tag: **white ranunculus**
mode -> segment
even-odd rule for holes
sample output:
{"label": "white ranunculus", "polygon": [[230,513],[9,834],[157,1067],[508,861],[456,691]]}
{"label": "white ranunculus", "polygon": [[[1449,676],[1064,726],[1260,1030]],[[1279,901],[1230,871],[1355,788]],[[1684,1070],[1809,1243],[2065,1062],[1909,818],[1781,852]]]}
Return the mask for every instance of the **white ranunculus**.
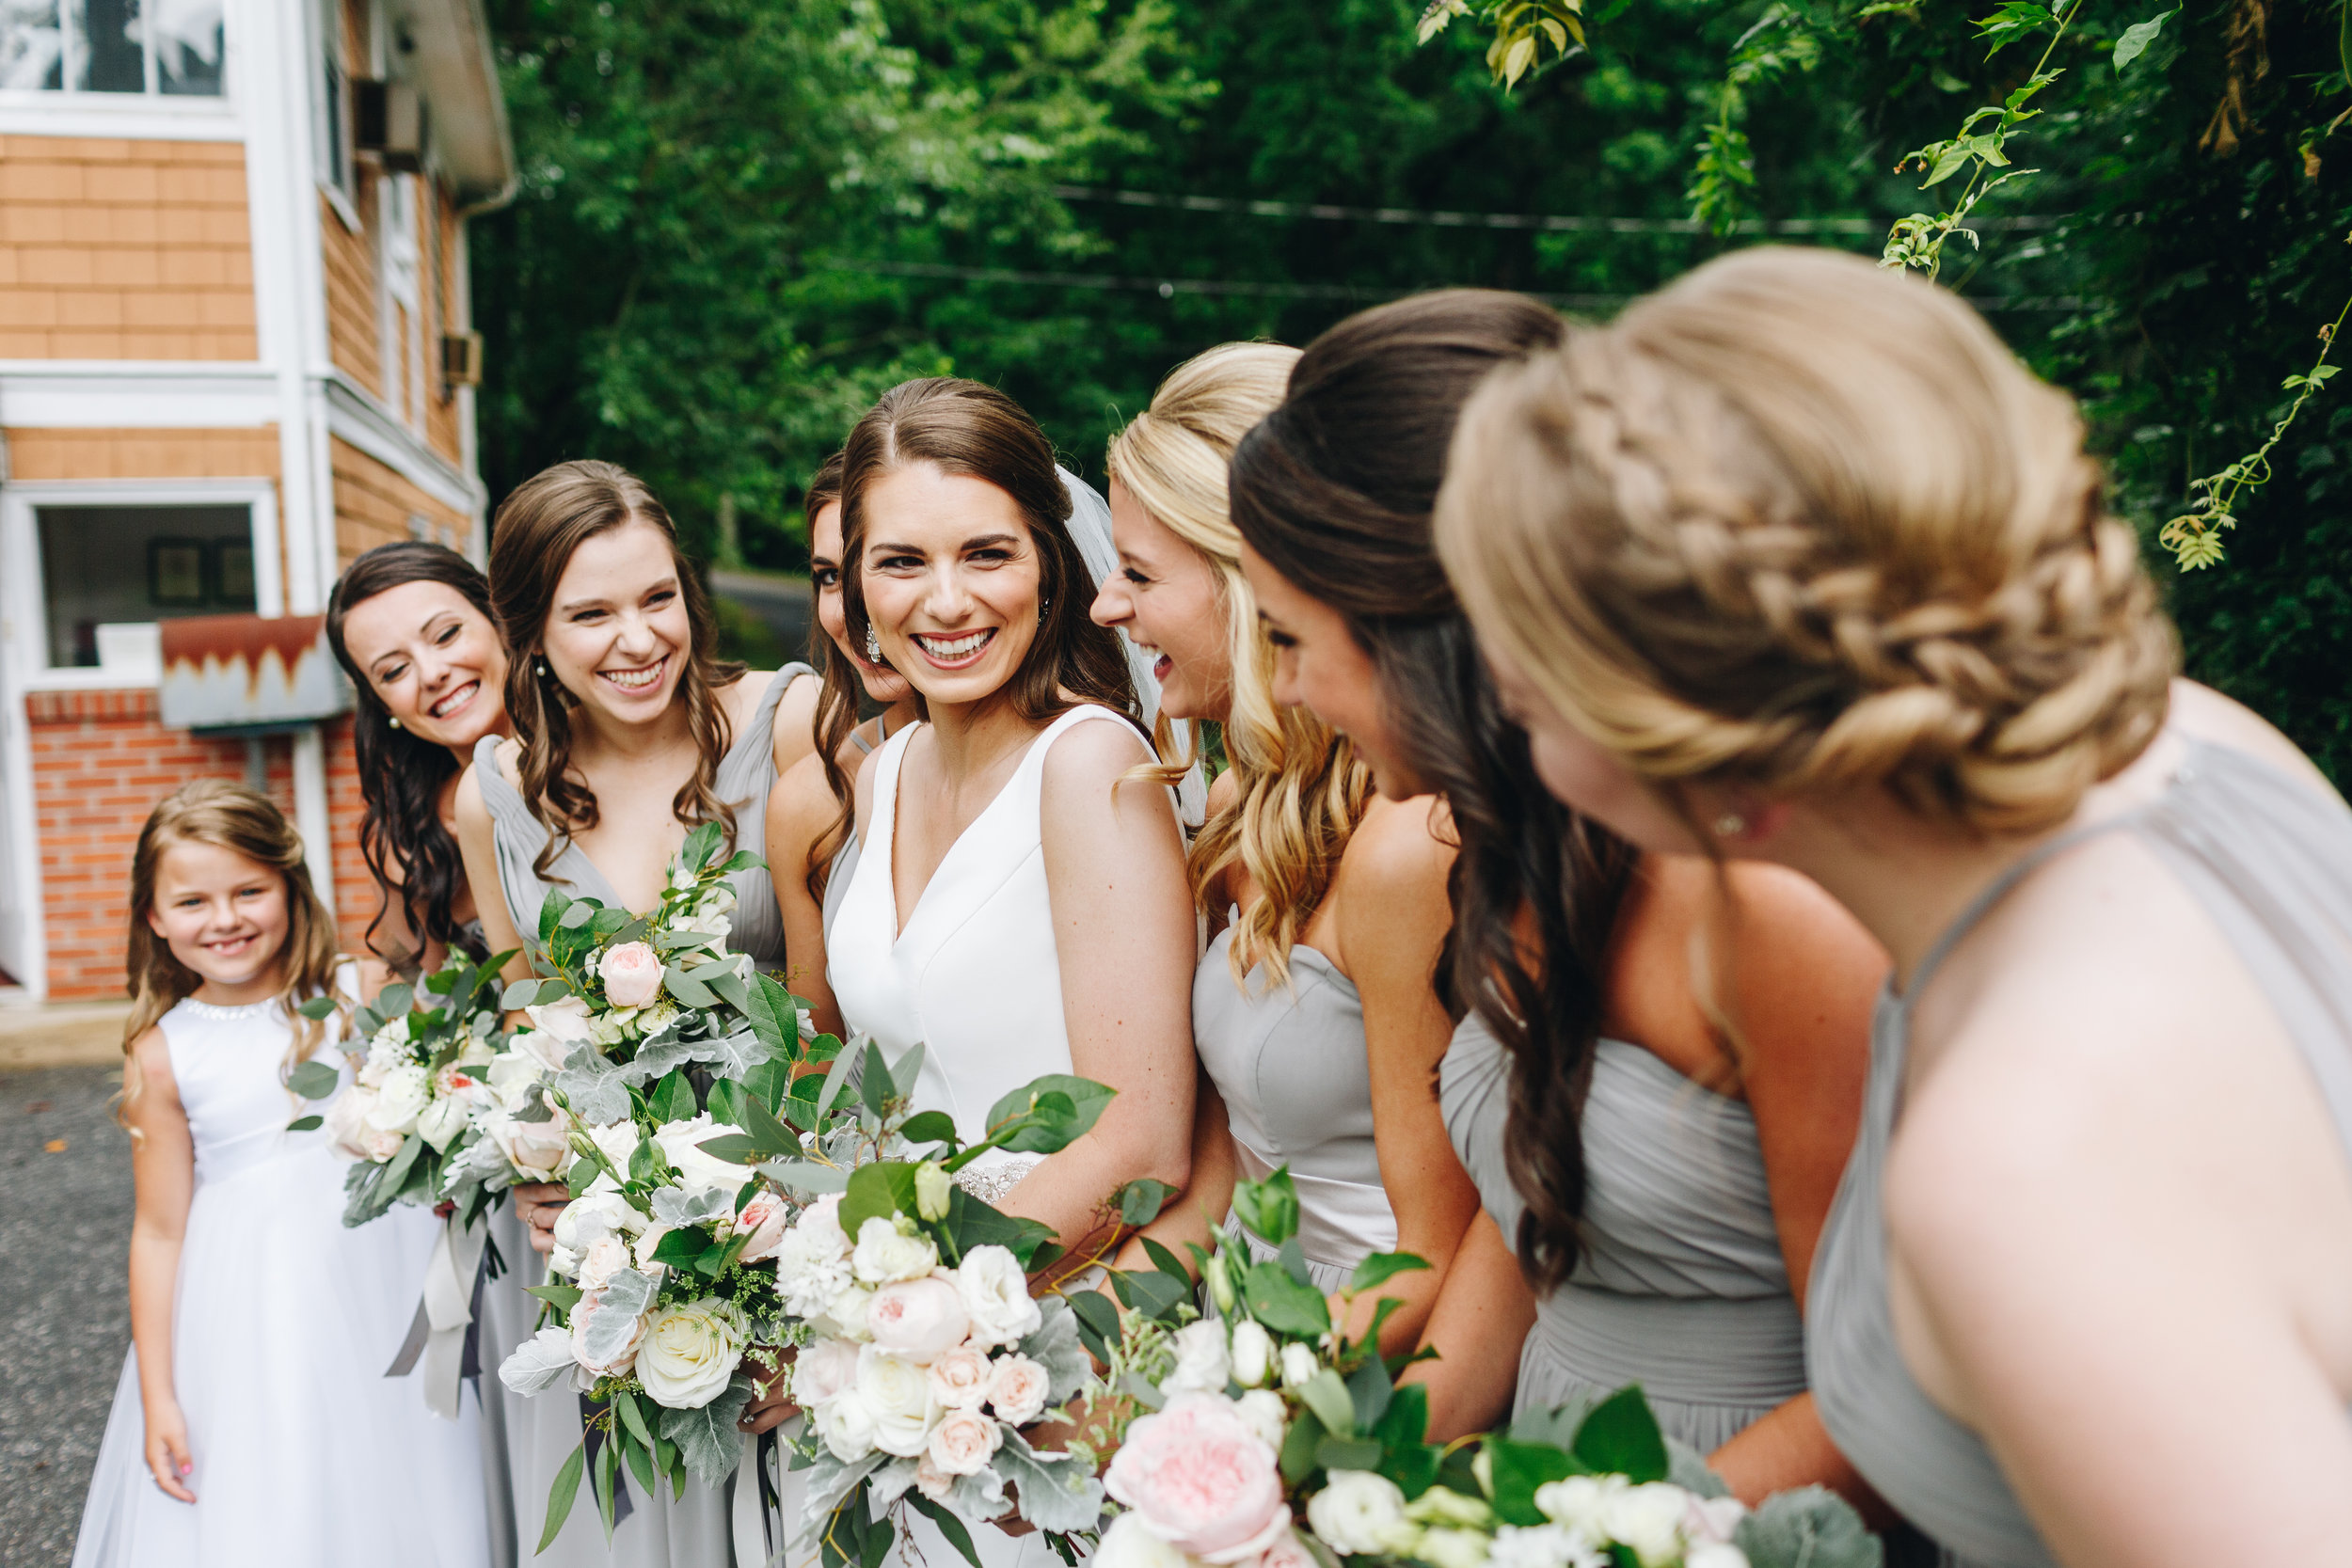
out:
{"label": "white ranunculus", "polygon": [[546,1072],[552,1073],[562,1070],[572,1048],[572,1044],[551,1032],[522,1028],[510,1037],[509,1052],[530,1060]]}
{"label": "white ranunculus", "polygon": [[856,1393],[873,1416],[873,1445],[883,1451],[904,1459],[923,1455],[942,1413],[932,1391],[927,1368],[882,1353],[870,1344],[861,1349]]}
{"label": "white ranunculus", "polygon": [[[585,1000],[576,995],[566,995],[551,1003],[532,1005],[524,1008],[534,1029],[558,1043],[566,1056],[572,1047],[589,1041],[592,1037],[592,1011]],[[544,1046],[534,1044],[532,1050],[545,1050]],[[560,1056],[554,1065],[561,1067]]]}
{"label": "white ranunculus", "polygon": [[598,1239],[642,1227],[643,1218],[618,1193],[591,1193],[567,1203],[557,1214],[552,1229],[555,1244],[582,1253]]}
{"label": "white ranunculus", "polygon": [[751,1178],[748,1169],[743,1165],[718,1159],[697,1147],[703,1142],[723,1135],[739,1135],[740,1130],[728,1124],[715,1123],[707,1112],[688,1120],[667,1123],[653,1134],[666,1160],[678,1171],[680,1183],[691,1195],[715,1189],[734,1193]]}
{"label": "white ranunculus", "polygon": [[853,1389],[815,1408],[813,1417],[818,1434],[837,1460],[850,1465],[875,1451],[873,1412]]}
{"label": "white ranunculus", "polygon": [[1170,1395],[1188,1392],[1224,1394],[1231,1373],[1225,1326],[1216,1320],[1203,1318],[1184,1326],[1172,1338],[1177,1362],[1174,1371],[1162,1383],[1163,1391]]}
{"label": "white ranunculus", "polygon": [[1238,1413],[1254,1433],[1279,1453],[1282,1446],[1288,1418],[1286,1406],[1280,1395],[1267,1389],[1253,1389],[1247,1392],[1235,1402]]}
{"label": "white ranunculus", "polygon": [[649,1397],[667,1408],[701,1408],[726,1387],[739,1362],[745,1337],[739,1313],[721,1298],[709,1297],[686,1305],[655,1309],[637,1354],[635,1370]]}
{"label": "white ranunculus", "polygon": [[1489,1548],[1487,1560],[1492,1568],[1607,1568],[1609,1558],[1589,1533],[1555,1524],[1528,1528],[1501,1525]]}
{"label": "white ranunculus", "polygon": [[580,1251],[579,1264],[575,1274],[575,1282],[581,1290],[591,1291],[601,1290],[615,1272],[631,1266],[631,1254],[628,1245],[618,1234],[606,1234]]}
{"label": "white ranunculus", "polygon": [[1418,1532],[1404,1517],[1404,1494],[1391,1481],[1369,1471],[1337,1470],[1329,1472],[1327,1487],[1308,1500],[1308,1520],[1314,1534],[1334,1550],[1347,1555],[1397,1553],[1407,1550]]}
{"label": "white ranunculus", "polygon": [[971,1343],[982,1348],[1017,1344],[1042,1326],[1041,1307],[1030,1295],[1025,1275],[1014,1256],[1005,1247],[988,1243],[967,1251],[957,1271],[957,1285],[972,1322]]}
{"label": "white ranunculus", "polygon": [[513,1051],[495,1055],[484,1069],[484,1076],[492,1095],[501,1108],[510,1113],[520,1111],[527,1105],[542,1077],[541,1066],[529,1056]]}
{"label": "white ranunculus", "polygon": [[377,1092],[376,1102],[368,1115],[368,1124],[378,1132],[405,1133],[416,1131],[418,1116],[425,1109],[431,1097],[428,1077],[424,1068],[411,1064],[396,1067],[386,1073]]}
{"label": "white ranunculus", "polygon": [[1104,1530],[1091,1559],[1092,1568],[1193,1568],[1192,1559],[1153,1533],[1138,1513],[1129,1512],[1119,1514]]}
{"label": "white ranunculus", "polygon": [[853,1270],[859,1281],[876,1287],[926,1276],[938,1262],[937,1247],[924,1235],[903,1233],[888,1216],[868,1216],[861,1226],[852,1258]]}
{"label": "white ranunculus", "polygon": [[1607,1537],[1609,1506],[1613,1498],[1629,1485],[1622,1476],[1597,1477],[1579,1476],[1539,1485],[1532,1498],[1537,1510],[1554,1523],[1585,1531],[1599,1539]]}
{"label": "white ranunculus", "polygon": [[821,1327],[828,1325],[842,1338],[861,1342],[870,1341],[869,1308],[876,1292],[870,1288],[850,1282],[835,1295],[817,1321]]}
{"label": "white ranunculus", "polygon": [[448,1146],[468,1125],[468,1103],[463,1098],[446,1097],[431,1101],[417,1118],[417,1131],[437,1152],[446,1151]]}
{"label": "white ranunculus", "polygon": [[1686,1544],[1685,1525],[1691,1496],[1681,1488],[1665,1482],[1653,1482],[1629,1487],[1609,1498],[1604,1513],[1604,1529],[1609,1538],[1632,1549],[1645,1568],[1664,1568],[1679,1560]]}
{"label": "white ranunculus", "polygon": [[1233,1381],[1247,1387],[1262,1387],[1272,1374],[1276,1350],[1272,1338],[1263,1327],[1253,1320],[1242,1319],[1233,1323],[1230,1345],[1231,1373]]}
{"label": "white ranunculus", "polygon": [[1306,1344],[1295,1342],[1281,1346],[1279,1357],[1280,1381],[1285,1387],[1299,1387],[1312,1379],[1320,1369],[1312,1349]]}

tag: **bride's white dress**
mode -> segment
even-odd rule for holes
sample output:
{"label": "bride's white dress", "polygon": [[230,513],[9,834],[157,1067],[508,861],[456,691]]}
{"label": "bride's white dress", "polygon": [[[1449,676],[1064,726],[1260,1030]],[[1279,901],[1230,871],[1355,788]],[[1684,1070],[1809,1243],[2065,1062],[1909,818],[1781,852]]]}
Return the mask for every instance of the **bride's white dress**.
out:
{"label": "bride's white dress", "polygon": [[[342,1226],[344,1164],[328,1150],[324,1132],[288,1132],[285,1125],[302,1112],[278,1079],[292,1037],[277,1002],[226,1008],[183,1000],[160,1022],[195,1145],[196,1188],[183,1236],[173,1320],[174,1384],[189,1430],[195,1505],[166,1497],[148,1473],[135,1351],[127,1356],[87,1497],[73,1568],[246,1568],[264,1563],[336,1564],[336,1568],[480,1568],[489,1560],[474,1411],[453,1423],[430,1413],[412,1381],[383,1375],[403,1343],[440,1225],[424,1210],[404,1206],[358,1229]],[[330,1045],[321,1058],[342,1065]]]}
{"label": "bride's white dress", "polygon": [[[1055,740],[1083,722],[1126,721],[1107,708],[1088,704],[1063,714],[1038,735],[1004,788],[953,843],[900,927],[892,871],[899,770],[909,743],[925,726],[913,724],[892,736],[876,755],[870,814],[856,868],[829,936],[827,975],[850,1029],[870,1035],[894,1062],[917,1042],[927,1047],[914,1098],[917,1108],[948,1113],[966,1142],[983,1136],[986,1114],[1001,1097],[1043,1074],[1073,1072],[1041,841],[1041,799],[1044,761]],[[1016,1538],[985,1528],[973,1534],[987,1568],[1057,1568],[1058,1560],[1038,1534]],[[996,1153],[982,1158],[959,1177],[983,1196],[1002,1196],[1040,1157]],[[910,1516],[911,1543],[900,1543],[895,1560],[954,1568],[963,1560],[926,1518]]]}

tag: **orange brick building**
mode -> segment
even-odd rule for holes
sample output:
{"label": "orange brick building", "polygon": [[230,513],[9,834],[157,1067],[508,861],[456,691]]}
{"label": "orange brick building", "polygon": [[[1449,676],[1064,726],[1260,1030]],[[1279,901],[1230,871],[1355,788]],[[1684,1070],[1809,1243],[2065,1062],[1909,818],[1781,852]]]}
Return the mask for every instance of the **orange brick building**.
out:
{"label": "orange brick building", "polygon": [[223,737],[164,728],[157,716],[157,622],[182,615],[316,613],[344,563],[387,539],[433,537],[481,557],[487,503],[473,453],[473,388],[480,364],[467,300],[466,220],[511,195],[514,163],[482,0],[204,0],[167,8],[125,0],[0,8],[0,983],[56,1000],[121,994],[124,879],[135,832],[156,799],[195,776],[246,778],[266,785],[302,828],[313,870],[355,941],[375,904],[355,841],[359,804],[347,720],[273,736]]}

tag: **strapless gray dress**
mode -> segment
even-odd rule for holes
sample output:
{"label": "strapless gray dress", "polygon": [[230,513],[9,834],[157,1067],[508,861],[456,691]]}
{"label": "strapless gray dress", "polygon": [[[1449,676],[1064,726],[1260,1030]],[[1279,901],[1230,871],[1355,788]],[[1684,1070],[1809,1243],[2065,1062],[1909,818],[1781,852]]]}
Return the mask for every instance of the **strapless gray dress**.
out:
{"label": "strapless gray dress", "polygon": [[[545,1281],[544,1260],[530,1250],[508,1209],[507,1224],[493,1234],[512,1267],[502,1278],[485,1287],[483,1350],[485,1400],[502,1397],[515,1527],[523,1562],[533,1568],[720,1568],[735,1562],[734,1481],[714,1490],[690,1478],[682,1497],[659,1487],[650,1497],[630,1479],[630,1516],[619,1522],[608,1548],[594,1501],[584,1485],[560,1536],[534,1557],[555,1473],[581,1440],[581,1418],[575,1399],[560,1392],[517,1398],[496,1379],[497,1364],[533,1329],[538,1305],[522,1287]],[[499,768],[494,736],[474,751],[474,770],[492,822],[501,888],[511,920],[528,942],[535,936],[540,906],[551,885],[618,908],[625,903],[578,845],[566,843],[543,881],[532,866],[549,833]],[[763,853],[766,798],[774,778],[772,739],[776,709],[788,685],[809,669],[797,663],[778,671],[716,769],[716,793],[735,810],[737,848]],[[782,924],[770,872],[760,867],[731,878],[738,899],[731,947],[771,970],[784,961]]]}
{"label": "strapless gray dress", "polygon": [[[1642,1384],[1668,1435],[1708,1453],[1807,1386],[1803,1331],[1778,1241],[1756,1125],[1745,1103],[1706,1090],[1637,1044],[1599,1039],[1581,1124],[1587,1183],[1578,1261],[1566,1284],[1538,1302],[1537,1320],[1522,1349],[1516,1408],[1545,1409]],[[1441,1068],[1441,1100],[1452,1142],[1506,1242],[1515,1243],[1524,1203],[1511,1181],[1505,1160],[1509,1063],[1502,1046],[1473,1012],[1458,1026]]]}
{"label": "strapless gray dress", "polygon": [[2308,1067],[2342,1141],[2352,1151],[2352,810],[2248,754],[2193,741],[2167,791],[2147,806],[2047,845],[2011,868],[1950,926],[1922,962],[1907,994],[1883,994],[1874,1023],[1873,1053],[1861,1134],[1826,1227],[1812,1275],[1809,1343],[1818,1407],[1830,1434],[1878,1493],[1963,1563],[1994,1568],[2045,1568],[2056,1561],[1982,1439],[1934,1405],[1902,1364],[1889,1307],[1882,1176],[1900,1101],[1914,999],[1952,949],[2010,890],[2051,855],[2093,832],[2130,832],[2155,854],[2226,936]]}
{"label": "strapless gray dress", "polygon": [[[1316,1285],[1327,1293],[1341,1289],[1366,1255],[1396,1246],[1396,1222],[1381,1177],[1375,1140],[1370,1075],[1361,1002],[1356,988],[1320,951],[1301,944],[1289,950],[1289,987],[1272,983],[1262,966],[1250,972],[1247,992],[1235,981],[1228,957],[1232,937],[1230,928],[1215,939],[1197,970],[1192,1001],[1196,1045],[1200,1061],[1224,1100],[1243,1175],[1257,1180],[1287,1164],[1300,1197],[1300,1244]],[[1267,1249],[1249,1237],[1253,1250],[1263,1257]]]}

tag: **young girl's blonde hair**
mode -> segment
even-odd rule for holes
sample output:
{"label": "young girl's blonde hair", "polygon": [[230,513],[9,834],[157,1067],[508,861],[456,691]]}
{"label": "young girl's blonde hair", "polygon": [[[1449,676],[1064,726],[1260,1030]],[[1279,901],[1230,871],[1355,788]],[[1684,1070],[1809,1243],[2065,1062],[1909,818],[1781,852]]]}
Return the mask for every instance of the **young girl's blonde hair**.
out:
{"label": "young girl's blonde hair", "polygon": [[180,962],[148,923],[164,853],[176,845],[199,844],[223,848],[276,871],[284,879],[289,916],[287,939],[278,957],[280,979],[278,997],[290,1019],[293,1037],[280,1077],[314,1054],[323,1037],[324,1023],[294,1011],[305,1001],[333,993],[337,953],[334,920],[312,888],[300,837],[275,804],[258,791],[224,781],[203,780],[183,786],[154,807],[137,840],[131,874],[126,969],[134,1004],[122,1037],[126,1061],[125,1112],[142,1089],[134,1046],[167,1012],[199,988],[203,978]]}
{"label": "young girl's blonde hair", "polygon": [[[1172,371],[1142,412],[1109,444],[1107,472],[1149,514],[1214,565],[1232,671],[1231,710],[1222,734],[1237,788],[1235,798],[1196,833],[1186,865],[1198,905],[1206,909],[1218,874],[1238,860],[1263,895],[1237,920],[1228,959],[1238,982],[1262,963],[1275,983],[1287,983],[1287,955],[1319,904],[1372,792],[1371,776],[1348,742],[1303,707],[1280,708],[1272,698],[1273,650],[1259,624],[1258,607],[1239,565],[1240,539],[1228,504],[1227,465],[1234,447],[1254,424],[1281,402],[1299,350],[1265,343],[1230,343],[1206,351]],[[1162,715],[1154,736],[1167,783],[1182,777],[1194,761],[1175,745],[1170,722]]]}

